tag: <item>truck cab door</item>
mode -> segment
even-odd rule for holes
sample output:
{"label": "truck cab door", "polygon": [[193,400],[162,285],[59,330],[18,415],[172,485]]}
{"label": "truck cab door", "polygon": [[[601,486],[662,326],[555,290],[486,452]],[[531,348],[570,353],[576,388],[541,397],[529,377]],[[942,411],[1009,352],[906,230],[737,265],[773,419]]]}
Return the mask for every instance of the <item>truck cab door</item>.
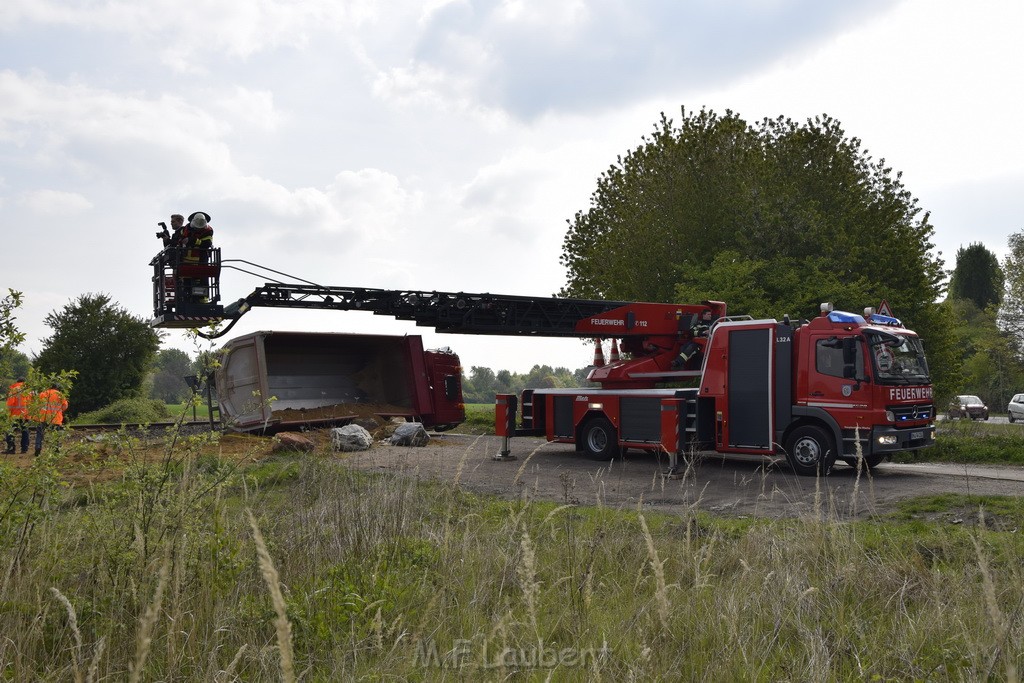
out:
{"label": "truck cab door", "polygon": [[866,384],[868,380],[865,369],[864,343],[860,336],[830,336],[818,336],[808,350],[812,357],[808,359],[806,406],[822,409],[834,418],[841,428],[870,428],[868,409],[870,402],[870,390]]}

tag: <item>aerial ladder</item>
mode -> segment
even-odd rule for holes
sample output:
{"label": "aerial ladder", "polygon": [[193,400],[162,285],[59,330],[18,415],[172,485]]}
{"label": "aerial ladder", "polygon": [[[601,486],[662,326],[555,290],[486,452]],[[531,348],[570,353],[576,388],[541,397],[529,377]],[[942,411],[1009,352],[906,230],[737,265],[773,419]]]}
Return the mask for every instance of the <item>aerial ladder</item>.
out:
{"label": "aerial ladder", "polygon": [[[612,389],[649,388],[661,383],[680,381],[700,375],[700,358],[711,325],[726,315],[726,303],[708,300],[698,305],[648,303],[477,293],[384,289],[323,285],[296,278],[244,260],[221,261],[220,248],[212,248],[201,264],[183,264],[176,249],[169,247],[153,258],[154,328],[197,328],[205,338],[224,336],[245,313],[256,307],[350,311],[362,311],[416,323],[442,333],[596,339],[599,349],[602,340],[612,339],[620,359],[606,362],[598,355],[588,380]],[[229,264],[242,264],[296,280],[265,282],[246,296],[227,305],[221,305],[220,278],[223,267],[251,273],[243,267]],[[215,325],[226,322],[226,326],[217,330]]]}

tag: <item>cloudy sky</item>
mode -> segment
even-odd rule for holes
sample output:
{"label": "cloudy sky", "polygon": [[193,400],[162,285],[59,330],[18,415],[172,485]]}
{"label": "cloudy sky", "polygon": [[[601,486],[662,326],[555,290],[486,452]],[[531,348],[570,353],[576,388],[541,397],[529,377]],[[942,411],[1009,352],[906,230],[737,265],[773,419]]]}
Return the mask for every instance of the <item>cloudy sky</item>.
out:
{"label": "cloudy sky", "polygon": [[[176,212],[208,211],[225,258],[242,259],[326,285],[550,296],[566,281],[558,261],[567,220],[587,205],[598,175],[651,129],[662,111],[677,118],[680,107],[735,111],[749,121],[781,115],[800,120],[826,113],[897,171],[936,226],[936,246],[951,267],[957,249],[976,240],[1003,256],[1008,235],[1024,228],[1024,133],[1023,128],[1024,4],[1016,0],[456,0],[146,0],[4,0],[0,5],[0,204],[3,240],[0,286],[25,292],[17,322],[29,338],[21,350],[36,354],[48,333],[43,318],[83,293],[106,293],[134,315],[152,317],[149,259],[159,250],[155,224]],[[524,371],[538,363],[582,368],[592,352],[577,341],[443,335],[367,314],[254,309],[233,329],[232,335],[263,329],[424,334],[428,346],[452,346],[465,364]],[[227,270],[221,285],[226,302],[243,296],[264,280]],[[171,332],[164,344],[194,351],[182,332]],[[839,302],[853,309],[878,302]]]}

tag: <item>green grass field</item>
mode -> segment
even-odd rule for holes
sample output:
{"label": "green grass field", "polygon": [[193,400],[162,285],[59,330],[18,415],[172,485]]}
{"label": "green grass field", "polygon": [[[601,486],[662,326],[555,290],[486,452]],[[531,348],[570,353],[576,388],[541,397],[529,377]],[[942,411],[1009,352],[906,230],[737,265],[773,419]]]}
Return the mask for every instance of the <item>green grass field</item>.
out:
{"label": "green grass field", "polygon": [[477,434],[494,434],[495,407],[494,404],[465,404],[466,421],[454,430],[456,433]]}
{"label": "green grass field", "polygon": [[[678,514],[534,501],[527,492],[513,500],[467,493],[452,482],[358,472],[331,458],[287,455],[244,468],[196,454],[207,436],[180,439],[165,463],[142,464],[129,435],[114,449],[126,470],[123,479],[74,491],[53,484],[46,455],[19,473],[0,463],[6,503],[0,514],[0,630],[0,671],[5,680],[357,680],[797,680],[802,681],[1017,680],[1024,663],[1024,505],[1020,498],[936,497],[905,502],[894,515],[865,522],[841,523],[820,510],[794,520],[729,519],[682,508]],[[960,510],[964,523],[927,521],[938,510]],[[68,455],[87,466],[86,452]]]}
{"label": "green grass field", "polygon": [[1024,465],[1024,424],[997,424],[986,422],[944,420],[937,422],[936,443],[934,447],[918,452],[899,456],[895,461],[915,461],[1005,464],[1016,465]]}
{"label": "green grass field", "polygon": [[167,404],[168,412],[172,419],[176,419],[184,414],[186,420],[207,420],[209,417],[209,407],[204,403],[196,405],[182,403],[184,404]]}

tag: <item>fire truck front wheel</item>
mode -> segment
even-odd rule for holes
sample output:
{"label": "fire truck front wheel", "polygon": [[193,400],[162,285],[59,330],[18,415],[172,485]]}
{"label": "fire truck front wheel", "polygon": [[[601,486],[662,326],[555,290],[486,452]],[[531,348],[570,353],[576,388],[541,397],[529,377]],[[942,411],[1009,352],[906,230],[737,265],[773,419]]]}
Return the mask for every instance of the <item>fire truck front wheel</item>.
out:
{"label": "fire truck front wheel", "polygon": [[786,447],[787,458],[792,468],[798,475],[805,476],[825,475],[829,473],[836,459],[836,452],[829,435],[823,428],[813,425],[806,425],[795,428],[787,440]]}
{"label": "fire truck front wheel", "polygon": [[616,457],[620,455],[616,432],[612,424],[605,417],[596,417],[589,420],[583,428],[581,439],[584,450],[590,459],[605,461]]}

